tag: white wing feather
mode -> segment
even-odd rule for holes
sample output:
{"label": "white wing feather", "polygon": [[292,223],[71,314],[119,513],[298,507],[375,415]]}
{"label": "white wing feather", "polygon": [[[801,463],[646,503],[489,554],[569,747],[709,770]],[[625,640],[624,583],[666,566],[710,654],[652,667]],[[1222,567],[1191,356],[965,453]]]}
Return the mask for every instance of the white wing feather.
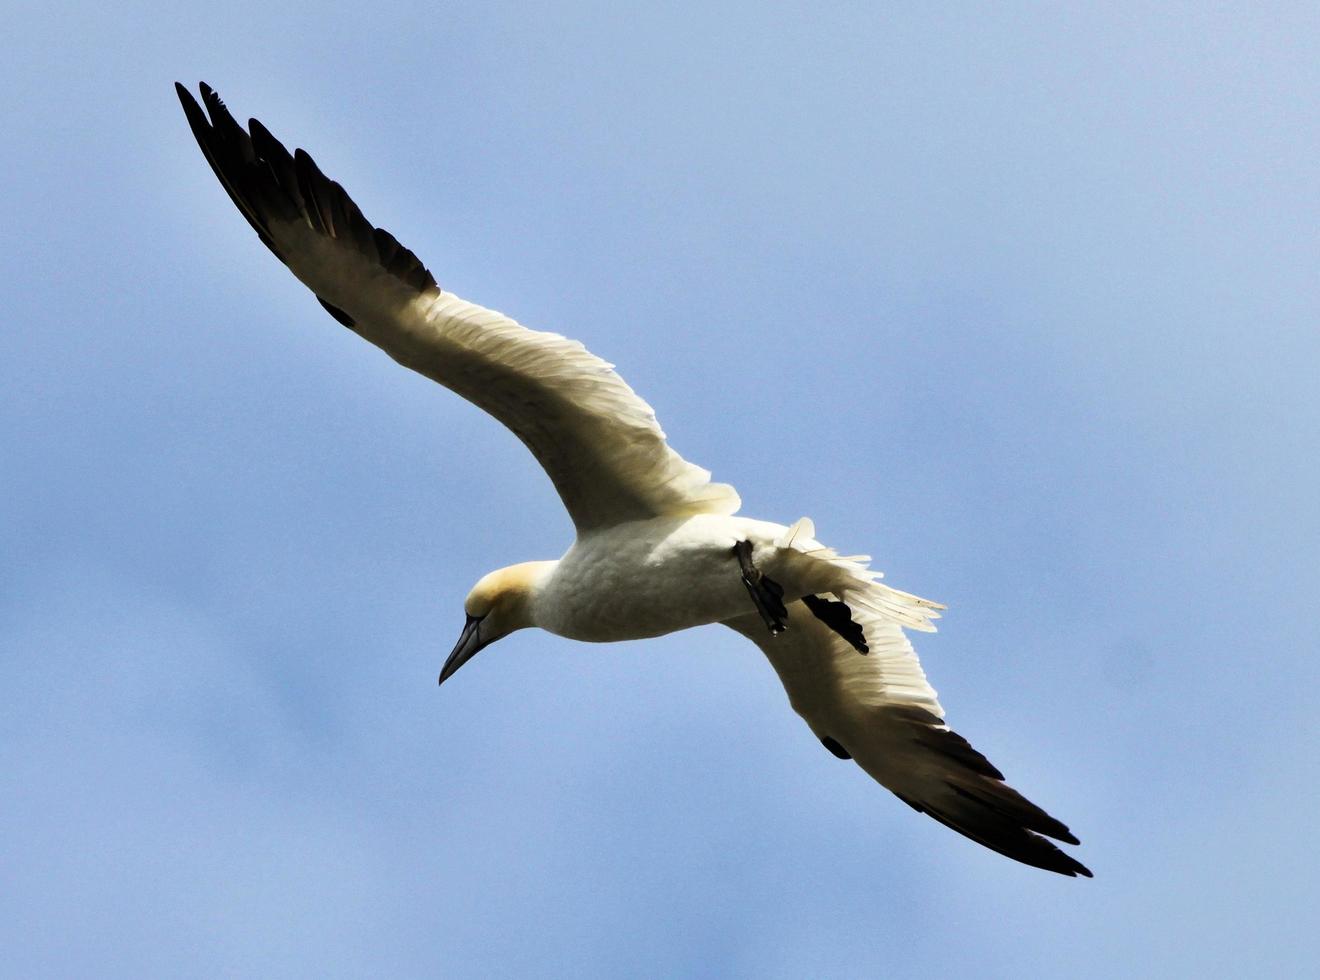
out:
{"label": "white wing feather", "polygon": [[[576,341],[555,334],[528,330],[504,315],[446,293],[419,298],[405,316],[414,318],[400,329],[398,317],[383,330],[363,333],[402,363],[448,387],[500,420],[528,446],[550,477],[579,530],[664,515],[733,514],[741,504],[732,486],[711,482],[710,472],[683,459],[668,444],[652,408],[605,362]],[[417,341],[396,346],[389,333],[404,329]]]}
{"label": "white wing feather", "polygon": [[870,652],[863,655],[811,613],[802,601],[788,604],[788,629],[773,637],[757,613],[742,616],[724,623],[758,644],[776,671],[794,708],[832,752],[853,758],[862,769],[909,805],[979,843],[1019,861],[1067,875],[1091,875],[1087,869],[1047,840],[1046,836],[1075,844],[1078,840],[1060,823],[1005,784],[1001,772],[943,722],[943,711],[901,626],[870,611],[852,605],[852,619],[863,627]]}
{"label": "white wing feather", "polygon": [[176,87],[197,140],[220,181],[261,239],[340,321],[402,363],[458,393],[497,418],[527,445],[550,477],[579,531],[659,516],[736,513],[741,501],[731,486],[711,482],[709,472],[684,460],[668,444],[651,408],[603,361],[564,336],[528,330],[504,315],[440,291],[422,263],[383,229],[373,228],[339,185],[325,177],[301,149],[292,156],[258,121],[250,121],[250,133],[240,127],[211,89],[201,86],[210,120],[184,88]]}

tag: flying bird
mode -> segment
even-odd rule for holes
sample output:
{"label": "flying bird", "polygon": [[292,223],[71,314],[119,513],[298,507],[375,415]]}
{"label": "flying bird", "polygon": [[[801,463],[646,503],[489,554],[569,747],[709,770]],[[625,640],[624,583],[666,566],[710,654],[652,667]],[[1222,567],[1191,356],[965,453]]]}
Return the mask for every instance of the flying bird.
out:
{"label": "flying bird", "polygon": [[491,572],[479,580],[464,600],[465,626],[438,676],[441,685],[484,648],[518,630],[533,626],[576,641],[603,642],[647,638],[710,623],[722,623],[759,645],[782,681],[791,704],[831,755],[852,761],[912,808],[1008,858],[1064,875],[1091,877],[1091,872],[1048,839],[1078,844],[1070,829],[1007,785],[1000,771],[949,726],[904,630],[932,631],[943,606],[884,585],[866,556],[844,556],[820,542],[806,517],[789,526],[738,516],[739,494],[671,449],[651,407],[608,364],[565,336],[527,329],[512,319],[441,289],[423,263],[388,232],[370,224],[339,184],[325,177],[305,150],[290,152],[255,118],[244,131],[209,85],[199,85],[205,112],[185,87],[175,84],[191,130],[222,186],[264,243],[340,322],[404,365],[447,387],[494,416],[524,443],[548,474],[575,526],[575,541],[558,561],[529,561]]}

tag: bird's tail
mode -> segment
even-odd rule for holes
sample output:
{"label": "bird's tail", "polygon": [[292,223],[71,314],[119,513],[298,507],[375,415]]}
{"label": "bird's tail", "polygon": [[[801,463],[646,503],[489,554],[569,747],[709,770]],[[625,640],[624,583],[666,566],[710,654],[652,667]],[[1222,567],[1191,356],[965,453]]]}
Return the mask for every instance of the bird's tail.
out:
{"label": "bird's tail", "polygon": [[946,606],[891,587],[881,582],[882,573],[869,568],[870,555],[841,555],[834,549],[824,545],[815,538],[814,523],[805,516],[788,528],[776,541],[779,557],[793,571],[790,580],[811,582],[819,593],[830,593],[850,606],[860,607],[883,619],[918,631],[935,632],[934,622]]}

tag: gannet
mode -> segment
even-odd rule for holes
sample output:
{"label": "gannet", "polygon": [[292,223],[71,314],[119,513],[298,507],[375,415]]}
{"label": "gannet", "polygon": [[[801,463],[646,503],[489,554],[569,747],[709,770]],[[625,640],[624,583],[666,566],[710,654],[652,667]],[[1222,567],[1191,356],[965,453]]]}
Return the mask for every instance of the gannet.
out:
{"label": "gannet", "polygon": [[854,762],[906,804],[978,843],[1017,861],[1068,876],[1092,876],[1090,871],[1047,839],[1079,844],[1067,827],[1005,784],[1002,773],[951,728],[903,630],[932,631],[942,605],[884,585],[866,556],[845,556],[822,544],[806,517],[789,526],[738,516],[739,494],[671,449],[651,407],[606,363],[569,338],[525,328],[511,318],[440,289],[428,269],[388,232],[370,224],[339,184],[325,177],[302,148],[291,154],[254,118],[245,132],[209,85],[199,85],[206,113],[186,89],[175,83],[192,132],[221,184],[264,243],[341,323],[398,361],[476,404],[512,430],[545,469],[575,525],[576,539],[559,560],[527,562],[491,572],[479,580],[464,600],[465,625],[439,676],[441,685],[484,648],[520,629],[535,627],[578,641],[603,642],[648,638],[707,624],[722,623],[758,644],[781,680],[792,705],[830,754]]}

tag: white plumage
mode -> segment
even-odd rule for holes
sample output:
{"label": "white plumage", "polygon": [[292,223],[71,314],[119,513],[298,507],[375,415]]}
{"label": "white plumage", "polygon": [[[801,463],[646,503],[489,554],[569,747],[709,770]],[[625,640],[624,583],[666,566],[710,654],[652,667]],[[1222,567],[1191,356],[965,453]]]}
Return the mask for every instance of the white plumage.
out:
{"label": "white plumage", "polygon": [[440,290],[423,264],[387,232],[371,226],[340,186],[324,177],[303,150],[291,155],[254,119],[247,132],[234,121],[213,91],[202,85],[206,114],[181,85],[178,91],[194,135],[220,181],[262,240],[340,321],[401,363],[449,388],[493,415],[523,441],[548,473],[574,523],[578,536],[561,560],[514,565],[485,575],[466,597],[466,628],[441,673],[442,683],[480,650],[516,630],[534,626],[572,639],[600,642],[650,637],[709,623],[724,623],[759,644],[778,674],[793,706],[832,754],[850,759],[913,807],[1006,856],[1068,876],[1091,873],[1045,838],[1077,843],[1065,826],[1006,786],[999,771],[943,723],[944,713],[903,629],[931,630],[942,606],[886,586],[864,556],[842,556],[818,541],[810,520],[784,525],[737,516],[739,495],[670,448],[651,408],[605,362],[562,335],[527,330],[510,318]]}
{"label": "white plumage", "polygon": [[[468,399],[506,425],[528,446],[550,477],[579,531],[662,515],[735,513],[741,502],[731,486],[710,482],[710,472],[686,461],[668,445],[652,408],[624,382],[609,363],[588,352],[581,343],[553,333],[528,330],[504,315],[444,292],[415,296],[397,316],[379,325],[363,325],[359,332],[399,361]],[[399,325],[407,331],[407,343],[400,343]]]}

